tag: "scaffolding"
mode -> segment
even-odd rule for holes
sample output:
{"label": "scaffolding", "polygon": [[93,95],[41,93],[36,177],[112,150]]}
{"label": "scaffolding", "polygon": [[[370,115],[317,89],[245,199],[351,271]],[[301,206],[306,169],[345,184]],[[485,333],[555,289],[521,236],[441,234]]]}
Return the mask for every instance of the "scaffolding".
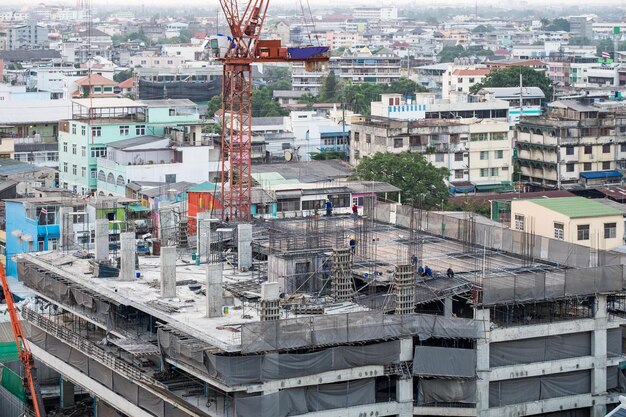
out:
{"label": "scaffolding", "polygon": [[334,249],[331,257],[332,263],[332,296],[335,301],[350,301],[353,297],[352,274],[352,259],[353,255],[350,248],[344,249]]}

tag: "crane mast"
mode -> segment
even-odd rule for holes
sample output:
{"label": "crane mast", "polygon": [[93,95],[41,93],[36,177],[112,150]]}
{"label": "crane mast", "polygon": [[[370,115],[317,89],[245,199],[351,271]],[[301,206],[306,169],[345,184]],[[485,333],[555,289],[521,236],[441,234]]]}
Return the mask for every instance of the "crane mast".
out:
{"label": "crane mast", "polygon": [[12,327],[12,331],[18,351],[18,356],[24,367],[25,372],[24,385],[31,395],[35,414],[36,417],[46,417],[45,410],[38,381],[33,357],[23,331],[20,320],[18,316],[6,277],[4,268],[0,268],[0,279],[2,282],[2,287]]}
{"label": "crane mast", "polygon": [[260,36],[266,16],[269,0],[251,0],[247,3],[234,0],[219,0],[232,35],[226,50],[219,58],[223,63],[222,100],[222,117],[224,122],[222,132],[222,171],[221,176],[222,220],[245,221],[250,220],[251,192],[252,109],[252,62],[286,62],[290,61],[323,62],[328,60],[327,47],[303,48],[282,48],[279,40],[261,40]]}

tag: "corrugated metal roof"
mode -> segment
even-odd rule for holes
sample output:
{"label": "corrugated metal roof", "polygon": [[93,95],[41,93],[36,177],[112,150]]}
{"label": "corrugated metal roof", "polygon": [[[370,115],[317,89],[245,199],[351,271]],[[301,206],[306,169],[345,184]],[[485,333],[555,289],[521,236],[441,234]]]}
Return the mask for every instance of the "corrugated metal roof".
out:
{"label": "corrugated metal roof", "polygon": [[617,215],[622,216],[622,212],[591,199],[589,199],[582,197],[564,197],[566,198],[535,199],[527,200],[532,202],[548,209],[559,213],[571,218],[599,217],[608,216],[613,216]]}

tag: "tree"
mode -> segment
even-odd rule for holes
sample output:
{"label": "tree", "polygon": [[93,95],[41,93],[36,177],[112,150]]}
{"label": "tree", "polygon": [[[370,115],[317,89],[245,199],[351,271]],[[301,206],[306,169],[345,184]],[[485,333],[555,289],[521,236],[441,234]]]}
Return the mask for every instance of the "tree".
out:
{"label": "tree", "polygon": [[125,70],[113,75],[113,80],[119,83],[120,83],[128,79],[133,77],[133,69],[131,68],[132,69]]}
{"label": "tree", "polygon": [[439,62],[445,63],[450,62],[454,62],[455,59],[459,57],[464,56],[465,50],[462,45],[458,45],[454,46],[444,46],[438,55]]}
{"label": "tree", "polygon": [[377,153],[372,156],[363,158],[356,168],[356,177],[361,180],[383,181],[400,188],[402,192],[402,201],[416,205],[421,203],[424,208],[432,208],[441,207],[442,202],[446,202],[449,194],[448,189],[444,181],[450,175],[447,168],[437,168],[427,161],[425,157],[418,153],[403,152],[399,154],[385,153]]}
{"label": "tree", "polygon": [[537,71],[530,67],[522,66],[516,66],[507,68],[493,70],[486,76],[482,83],[475,84],[470,88],[470,92],[475,94],[483,88],[490,87],[516,87],[520,85],[520,73],[522,76],[522,83],[524,87],[539,87],[543,92],[547,100],[551,99],[553,95],[553,88],[552,81],[542,72]]}
{"label": "tree", "polygon": [[281,108],[277,101],[274,100],[272,96],[272,89],[268,86],[261,86],[253,89],[252,100],[252,117],[271,117],[286,116],[290,113],[285,109]]}
{"label": "tree", "polygon": [[388,89],[389,92],[400,94],[404,96],[412,96],[416,93],[428,91],[424,86],[404,77],[402,77],[392,82]]}
{"label": "tree", "polygon": [[276,84],[285,82],[289,83],[289,91],[291,88],[291,71],[289,67],[276,66],[272,66],[264,65],[264,73],[262,78],[269,84]]}
{"label": "tree", "polygon": [[320,88],[319,99],[323,102],[335,102],[341,99],[337,100],[337,96],[341,94],[340,93],[338,88],[339,82],[333,70],[330,70],[329,74],[322,78]]}
{"label": "tree", "polygon": [[494,31],[496,29],[491,25],[490,24],[484,25],[482,24],[477,26],[471,31],[474,33],[485,33]]}
{"label": "tree", "polygon": [[214,118],[217,111],[222,109],[222,94],[218,95],[212,96],[207,105],[207,110],[206,114],[207,118]]}
{"label": "tree", "polygon": [[570,24],[568,20],[561,18],[555,18],[550,24],[548,19],[541,19],[544,31],[563,31],[570,32]]}
{"label": "tree", "polygon": [[338,159],[343,160],[347,160],[347,154],[343,151],[336,150],[332,149],[325,149],[319,152],[314,152],[310,153],[311,160],[334,160]]}

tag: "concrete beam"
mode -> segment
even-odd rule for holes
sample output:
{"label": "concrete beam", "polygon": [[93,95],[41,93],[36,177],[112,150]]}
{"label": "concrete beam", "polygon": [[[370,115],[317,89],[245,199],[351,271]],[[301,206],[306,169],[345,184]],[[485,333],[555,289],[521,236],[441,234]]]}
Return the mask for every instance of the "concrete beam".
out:
{"label": "concrete beam", "polygon": [[388,402],[384,403],[380,403],[357,406],[338,409],[333,409],[316,412],[312,412],[305,414],[309,417],[335,417],[339,416],[344,417],[352,417],[375,416],[383,417],[384,416],[412,417],[412,414],[401,413],[400,410],[399,404],[395,402]]}
{"label": "concrete beam", "polygon": [[594,404],[594,399],[596,404],[600,398],[589,394],[576,395],[561,397],[545,400],[536,401],[495,408],[491,408],[480,414],[483,417],[521,416],[525,416],[541,414],[566,410],[590,407]]}
{"label": "concrete beam", "polygon": [[413,415],[428,416],[445,416],[468,417],[472,417],[477,416],[477,412],[475,408],[442,407],[413,407]]}
{"label": "concrete beam", "polygon": [[176,261],[177,255],[175,246],[169,246],[167,247],[162,247],[160,255],[160,282],[161,298],[172,298],[176,297]]}
{"label": "concrete beam", "polygon": [[594,356],[587,356],[568,359],[515,365],[491,368],[490,373],[490,381],[495,381],[529,377],[570,372],[587,369],[592,369],[597,366]]}
{"label": "concrete beam", "polygon": [[[523,339],[558,335],[581,332],[593,331],[596,325],[595,320],[591,319],[583,319],[571,320],[560,322],[555,322],[547,324],[541,324],[509,327],[505,328],[495,328],[491,330],[490,343]],[[523,328],[523,332],[519,331]]]}

